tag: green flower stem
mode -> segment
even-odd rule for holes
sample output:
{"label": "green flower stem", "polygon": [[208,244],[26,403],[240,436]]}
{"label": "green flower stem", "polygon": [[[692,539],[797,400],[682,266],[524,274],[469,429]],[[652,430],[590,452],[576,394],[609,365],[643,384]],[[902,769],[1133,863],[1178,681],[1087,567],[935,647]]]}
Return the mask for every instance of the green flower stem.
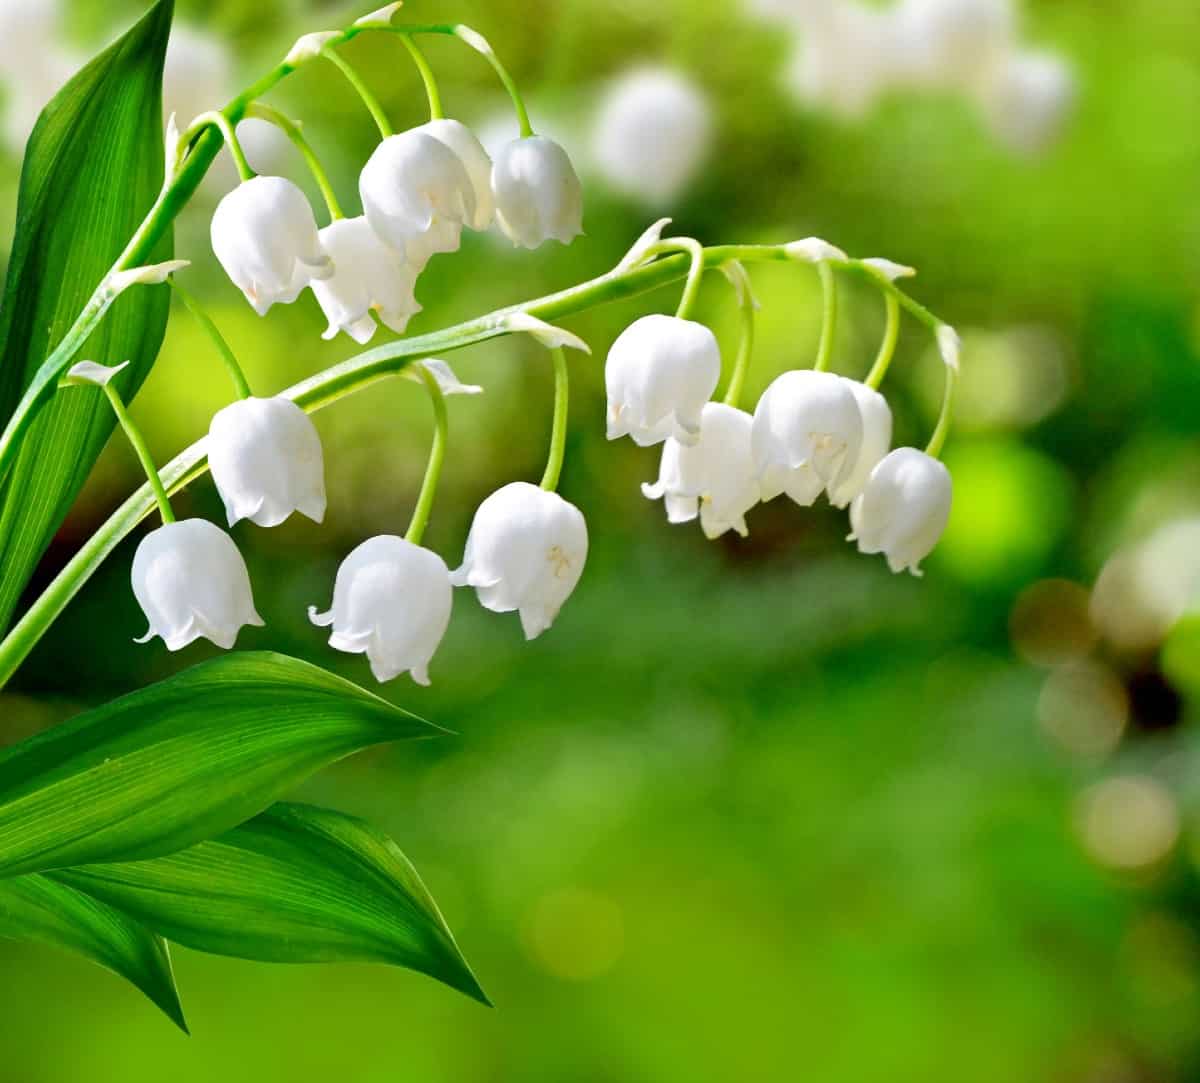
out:
{"label": "green flower stem", "polygon": [[569,377],[567,361],[564,349],[560,346],[551,348],[555,379],[555,390],[552,429],[549,454],[546,467],[540,483],[541,488],[552,492],[557,490],[564,458],[567,424],[569,389]]}
{"label": "green flower stem", "polygon": [[738,349],[727,390],[723,400],[726,405],[738,407],[754,344],[755,326],[755,305],[747,273],[740,262],[732,261],[727,267],[728,273],[736,279],[735,287],[738,293],[741,323],[741,331]]}
{"label": "green flower stem", "polygon": [[265,120],[280,128],[287,136],[302,156],[321,193],[327,208],[331,221],[337,221],[345,217],[327,173],[303,133],[299,124],[273,108],[259,103],[252,103],[247,107],[246,116]]}
{"label": "green flower stem", "polygon": [[831,362],[837,323],[837,293],[836,280],[831,262],[823,260],[817,264],[822,288],[823,304],[822,329],[814,367],[815,371],[827,371]]}
{"label": "green flower stem", "polygon": [[321,50],[321,54],[339,69],[359,96],[374,120],[382,138],[387,138],[393,134],[393,128],[379,100],[367,85],[354,67],[342,57],[330,43]]}
{"label": "green flower stem", "polygon": [[439,90],[436,78],[423,52],[413,40],[411,35],[402,34],[400,39],[411,55],[424,85],[429,107],[431,121],[444,118],[444,113]]}
{"label": "green flower stem", "polygon": [[254,178],[256,174],[249,164],[243,148],[236,134],[236,125],[221,111],[209,111],[195,118],[181,139],[181,146],[189,145],[200,131],[211,126],[219,132],[234,161],[240,178],[243,182]]}
{"label": "green flower stem", "polygon": [[864,382],[868,387],[877,390],[885,377],[892,360],[898,340],[900,317],[900,309],[899,302],[895,294],[885,292],[884,297],[886,314],[884,335],[875,361]]}
{"label": "green flower stem", "polygon": [[132,420],[120,395],[112,383],[108,382],[103,385],[103,389],[124,432],[134,450],[147,477],[149,486],[159,509],[163,524],[174,523],[175,519],[164,484],[143,437],[140,431]]}
{"label": "green flower stem", "polygon": [[252,393],[243,370],[234,353],[212,319],[202,308],[191,293],[179,284],[173,275],[169,280],[171,286],[218,351],[237,394],[240,399],[250,398]]}
{"label": "green flower stem", "polygon": [[927,454],[934,458],[939,457],[949,431],[952,419],[954,399],[958,375],[957,367],[945,365],[945,386],[942,404],[937,424],[928,444],[925,450]]}
{"label": "green flower stem", "polygon": [[693,308],[698,295],[702,277],[706,265],[704,248],[694,238],[684,237],[669,237],[648,246],[643,255],[644,261],[664,253],[684,251],[689,255],[690,265],[683,292],[675,314],[677,318],[685,319]]}
{"label": "green flower stem", "polygon": [[448,427],[448,419],[445,398],[436,379],[424,365],[417,365],[416,370],[429,393],[434,413],[435,427],[428,463],[418,498],[405,538],[416,546],[420,544],[429,520],[445,457]]}

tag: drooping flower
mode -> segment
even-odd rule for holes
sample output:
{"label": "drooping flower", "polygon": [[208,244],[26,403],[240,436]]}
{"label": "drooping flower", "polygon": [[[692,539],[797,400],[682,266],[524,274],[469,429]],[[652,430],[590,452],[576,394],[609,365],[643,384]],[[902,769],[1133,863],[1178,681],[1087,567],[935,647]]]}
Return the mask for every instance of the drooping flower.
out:
{"label": "drooping flower", "polygon": [[829,488],[829,500],[835,507],[844,508],[862,491],[873,468],[888,452],[891,446],[892,428],[892,414],[885,398],[877,391],[860,382],[844,378],[858,405],[862,422],[862,439],[853,470],[844,478]]}
{"label": "drooping flower", "polygon": [[378,145],[360,174],[359,187],[364,213],[373,230],[384,241],[403,255],[409,266],[419,273],[433,254],[458,250],[462,228],[473,220],[476,213],[474,187],[463,161],[447,144],[425,130],[413,129],[386,138]]}
{"label": "drooping flower", "polygon": [[411,316],[422,310],[414,295],[417,273],[397,250],[381,241],[364,216],[334,221],[320,231],[321,243],[334,261],[336,271],[329,279],[311,282],[312,290],[330,324],[322,337],[329,340],[342,330],[360,344],[366,344],[375,333],[376,324],[370,313],[376,311],[386,326],[398,333],[403,333]]}
{"label": "drooping flower", "polygon": [[462,163],[470,180],[475,203],[474,214],[466,224],[476,231],[486,230],[492,223],[495,208],[491,187],[492,161],[480,141],[470,128],[455,119],[439,118],[430,121],[414,130],[426,133],[442,143],[455,153]]}
{"label": "drooping flower", "polygon": [[189,519],[162,525],[141,539],[134,556],[131,575],[133,592],[149,623],[147,633],[135,642],[143,643],[156,636],[161,636],[168,650],[176,652],[202,636],[225,649],[233,648],[239,629],[245,625],[262,626],[264,622],[255,609],[247,567],[232,538],[213,523],[202,519]]}
{"label": "drooping flower", "polygon": [[860,552],[870,554],[883,553],[892,571],[897,573],[906,569],[919,576],[919,563],[932,551],[946,527],[952,500],[952,484],[949,471],[940,461],[917,449],[904,447],[893,450],[875,466],[862,493],[851,504],[850,518],[852,529],[850,540],[856,541]]}
{"label": "drooping flower", "polygon": [[350,653],[366,653],[373,676],[383,683],[408,670],[416,683],[429,685],[428,666],[449,624],[453,594],[447,567],[437,554],[395,535],[379,535],[360,544],[343,561],[336,576],[331,609],[322,614],[312,605],[307,614],[314,625],[333,628],[329,641],[333,648]]}
{"label": "drooping flower", "polygon": [[712,132],[711,109],[702,91],[688,78],[672,68],[645,66],[627,70],[610,85],[601,104],[592,137],[593,158],[604,178],[617,190],[651,205],[662,205],[674,200],[693,178],[709,152]]}
{"label": "drooping flower", "polygon": [[259,315],[264,315],[274,303],[292,303],[312,280],[331,277],[334,269],[332,260],[322,247],[313,211],[302,191],[288,179],[276,176],[258,176],[245,181],[224,196],[216,208],[210,225],[213,251],[234,284],[238,286]]}
{"label": "drooping flower", "polygon": [[688,446],[696,443],[700,430],[701,411],[712,396],[720,376],[721,362],[718,342],[710,329],[702,324],[672,316],[653,314],[637,319],[616,338],[608,354],[605,372],[608,405],[607,434],[609,440],[629,434],[638,446],[650,446],[671,437]]}
{"label": "drooping flower", "polygon": [[495,612],[518,611],[526,639],[531,640],[549,628],[581,577],[588,550],[587,526],[580,510],[557,494],[523,481],[507,484],[486,498],[477,509],[468,535],[462,565],[450,574],[454,586],[474,586],[482,606]]}
{"label": "drooping flower", "polygon": [[687,447],[671,437],[664,443],[658,481],[642,485],[643,495],[653,500],[663,499],[669,521],[674,523],[690,522],[698,517],[706,538],[714,539],[732,528],[743,537],[748,534],[744,515],[761,499],[757,473],[751,451],[752,417],[747,412],[722,403],[708,402],[701,413],[699,441]]}
{"label": "drooping flower", "polygon": [[515,245],[533,249],[551,237],[566,245],[582,232],[582,188],[570,159],[560,145],[542,135],[513,140],[500,150],[493,165],[491,183],[496,209],[497,220],[502,230]]}
{"label": "drooping flower", "polygon": [[1044,149],[1057,138],[1074,102],[1075,80],[1071,67],[1060,57],[1052,53],[1039,51],[1015,52],[1004,60],[992,78],[978,91],[983,111],[994,134],[1016,151],[1033,154]]}
{"label": "drooping flower", "polygon": [[230,527],[243,517],[265,528],[280,524],[296,510],[317,522],[322,522],[326,507],[322,446],[313,422],[293,401],[280,397],[262,398],[250,397],[234,402],[218,411],[211,420],[208,438],[208,459],[213,478],[224,503]]}
{"label": "drooping flower", "polygon": [[799,505],[810,506],[824,489],[835,490],[852,475],[863,441],[863,420],[849,381],[832,373],[809,370],[795,370],[781,374],[766,389],[755,410],[752,431],[752,452],[759,475],[762,499],[769,501],[785,491]]}
{"label": "drooping flower", "polygon": [[969,88],[987,79],[1013,48],[1015,33],[1015,20],[1012,0],[903,0],[886,14],[892,17],[892,38],[895,43],[894,62],[897,81],[923,86]]}

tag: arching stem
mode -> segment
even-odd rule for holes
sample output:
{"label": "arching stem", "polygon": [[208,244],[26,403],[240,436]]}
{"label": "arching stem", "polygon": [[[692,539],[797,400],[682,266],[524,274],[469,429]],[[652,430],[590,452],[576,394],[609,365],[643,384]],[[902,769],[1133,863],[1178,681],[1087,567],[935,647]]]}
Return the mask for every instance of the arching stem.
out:
{"label": "arching stem", "polygon": [[247,106],[246,115],[268,121],[281,129],[301,154],[321,193],[332,222],[345,218],[327,173],[303,133],[299,124],[273,108],[257,102]]}
{"label": "arching stem", "polygon": [[429,392],[433,408],[435,425],[432,445],[422,485],[405,538],[416,546],[420,544],[429,519],[440,477],[445,455],[448,426],[448,419],[444,396],[435,378],[424,365],[418,364],[414,368]]}
{"label": "arching stem", "polygon": [[254,178],[256,174],[250,166],[241,143],[237,136],[235,126],[223,111],[210,111],[201,114],[194,119],[180,141],[179,146],[181,150],[190,146],[195,138],[206,128],[211,126],[218,129],[233,159],[240,178],[243,182]]}
{"label": "arching stem", "polygon": [[348,62],[331,46],[327,45],[320,53],[334,64],[343,74],[360,98],[375,122],[382,138],[387,138],[394,133],[390,122],[379,100],[352,65]]}
{"label": "arching stem", "polygon": [[242,368],[231,348],[211,318],[202,308],[191,293],[179,284],[175,277],[171,276],[169,284],[216,348],[240,399],[250,398],[252,393]]}
{"label": "arching stem", "polygon": [[687,318],[695,303],[698,294],[705,265],[704,247],[695,239],[687,237],[670,237],[657,242],[647,247],[642,254],[642,264],[661,254],[681,251],[687,253],[691,261],[683,292],[675,314],[677,318]]}
{"label": "arching stem", "polygon": [[945,364],[945,385],[943,399],[937,424],[928,444],[925,450],[927,454],[934,458],[939,457],[950,428],[952,419],[954,399],[958,375],[957,367]]}
{"label": "arching stem", "polygon": [[864,382],[868,387],[877,390],[885,377],[894,355],[898,339],[900,320],[900,311],[899,302],[895,294],[885,291],[884,296],[886,317],[884,335],[875,361]]}
{"label": "arching stem", "polygon": [[546,467],[540,484],[543,489],[553,492],[557,489],[564,458],[567,427],[569,388],[569,377],[566,356],[563,348],[559,346],[550,349],[554,367],[555,383],[554,410],[549,454]]}
{"label": "arching stem", "polygon": [[431,120],[443,119],[444,115],[439,88],[434,73],[423,52],[413,40],[411,35],[402,34],[400,39],[411,55],[423,82],[428,102]]}
{"label": "arching stem", "polygon": [[737,292],[740,314],[740,340],[728,387],[723,401],[727,405],[738,407],[754,344],[756,304],[750,288],[749,277],[743,265],[737,261],[732,261],[723,268]]}
{"label": "arching stem", "polygon": [[835,274],[833,268],[827,260],[823,260],[817,264],[822,287],[823,303],[822,329],[814,367],[815,371],[826,371],[830,367],[837,324],[837,295]]}
{"label": "arching stem", "polygon": [[167,524],[175,522],[175,517],[165,488],[142,434],[130,417],[126,407],[117,390],[110,381],[104,384],[103,389],[124,432],[135,452],[145,473],[160,512],[162,523]]}

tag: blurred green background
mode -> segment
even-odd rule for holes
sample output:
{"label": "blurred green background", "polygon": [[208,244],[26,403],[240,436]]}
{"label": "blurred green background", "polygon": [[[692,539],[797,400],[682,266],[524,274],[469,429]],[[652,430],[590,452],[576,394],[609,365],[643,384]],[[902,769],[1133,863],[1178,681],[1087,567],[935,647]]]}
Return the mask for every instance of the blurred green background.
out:
{"label": "blurred green background", "polygon": [[[535,119],[580,157],[603,82],[637,60],[669,61],[702,86],[714,110],[714,145],[697,177],[669,208],[678,228],[707,242],[788,240],[816,233],[858,256],[883,255],[919,268],[910,292],[964,333],[963,405],[946,454],[956,485],[952,524],[921,580],[895,576],[845,543],[845,514],[775,502],[750,514],[751,537],[706,544],[697,528],[670,526],[637,487],[657,473],[657,453],[603,441],[602,356],[635,314],[674,308],[675,290],[569,320],[595,353],[577,361],[563,493],[587,514],[593,547],[584,579],[550,634],[525,645],[516,619],[487,613],[461,591],[427,691],[401,677],[382,692],[458,733],[441,741],[361,755],[316,778],[297,796],[368,816],[396,838],[422,872],[497,1008],[491,1011],[412,973],[360,966],[280,967],[174,952],[193,1037],[183,1038],[127,985],[76,958],[0,939],[0,1079],[36,1083],[175,1080],[653,1083],[781,1079],[1125,1083],[1200,1079],[1200,901],[1196,719],[1200,636],[1184,614],[1200,575],[1200,124],[1200,9],[1193,0],[1030,0],[1021,8],[1023,40],[1058,51],[1074,66],[1078,99],[1058,141],[1034,158],[998,145],[969,103],[950,93],[895,93],[853,124],[798,107],[780,86],[789,34],[729,1],[413,0],[402,19],[470,22],[489,36],[518,79]],[[414,385],[396,380],[321,412],[331,508],[324,526],[236,527],[268,628],[245,630],[238,646],[282,649],[370,684],[364,661],[328,651],[304,608],[327,603],[338,560],[367,535],[404,530],[431,432],[427,404]],[[0,699],[0,742],[10,742],[209,655],[207,644],[175,655],[131,642],[145,627],[128,587],[134,536],[88,585]],[[427,543],[456,565],[474,505],[500,483],[541,473],[552,390],[548,361],[535,345],[507,339],[454,356],[456,371],[487,394],[451,401],[451,453]],[[585,238],[529,253],[475,234],[421,277],[414,331],[429,330],[602,273],[659,211],[615,195],[586,170]],[[190,277],[260,389],[280,388],[355,352],[347,339],[327,344],[312,296],[259,320],[215,266],[206,221],[230,175],[212,175],[176,232]],[[159,365],[133,408],[161,461],[201,434],[230,393],[217,358],[184,312],[175,311]],[[363,13],[341,4],[179,0],[180,19],[228,41],[238,88],[274,62],[298,35]],[[368,117],[334,71],[313,65],[270,98],[299,118],[348,203],[375,136]],[[809,268],[773,266],[752,271],[763,313],[749,391],[813,357],[820,300]],[[941,364],[911,322],[886,385],[901,441],[923,443],[937,414]],[[35,582],[43,584],[140,478],[127,446],[113,440]],[[507,107],[487,65],[452,41],[428,44],[450,113],[484,128]],[[360,40],[350,49],[400,127],[425,120],[419,82],[393,40]],[[847,286],[836,364],[847,375],[865,372],[882,326],[877,295]],[[91,52],[142,6],[76,0],[69,36]],[[711,275],[699,310],[733,355],[737,319],[728,285]],[[207,477],[176,500],[178,513],[223,518]],[[9,151],[1,173],[6,222],[13,217],[19,156]]]}

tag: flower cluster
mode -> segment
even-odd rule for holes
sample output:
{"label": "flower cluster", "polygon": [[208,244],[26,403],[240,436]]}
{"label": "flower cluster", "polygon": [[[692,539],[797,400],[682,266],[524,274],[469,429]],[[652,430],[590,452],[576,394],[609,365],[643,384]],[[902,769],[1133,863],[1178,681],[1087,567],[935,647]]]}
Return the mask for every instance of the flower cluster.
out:
{"label": "flower cluster", "polygon": [[802,103],[826,108],[845,117],[861,116],[892,89],[933,89],[961,92],[977,104],[995,136],[1018,151],[1036,151],[1055,139],[1075,95],[1072,69],[1056,54],[1019,46],[1012,0],[901,0],[882,9],[856,0],[753,0],[755,11],[788,24],[798,33],[787,81]]}

